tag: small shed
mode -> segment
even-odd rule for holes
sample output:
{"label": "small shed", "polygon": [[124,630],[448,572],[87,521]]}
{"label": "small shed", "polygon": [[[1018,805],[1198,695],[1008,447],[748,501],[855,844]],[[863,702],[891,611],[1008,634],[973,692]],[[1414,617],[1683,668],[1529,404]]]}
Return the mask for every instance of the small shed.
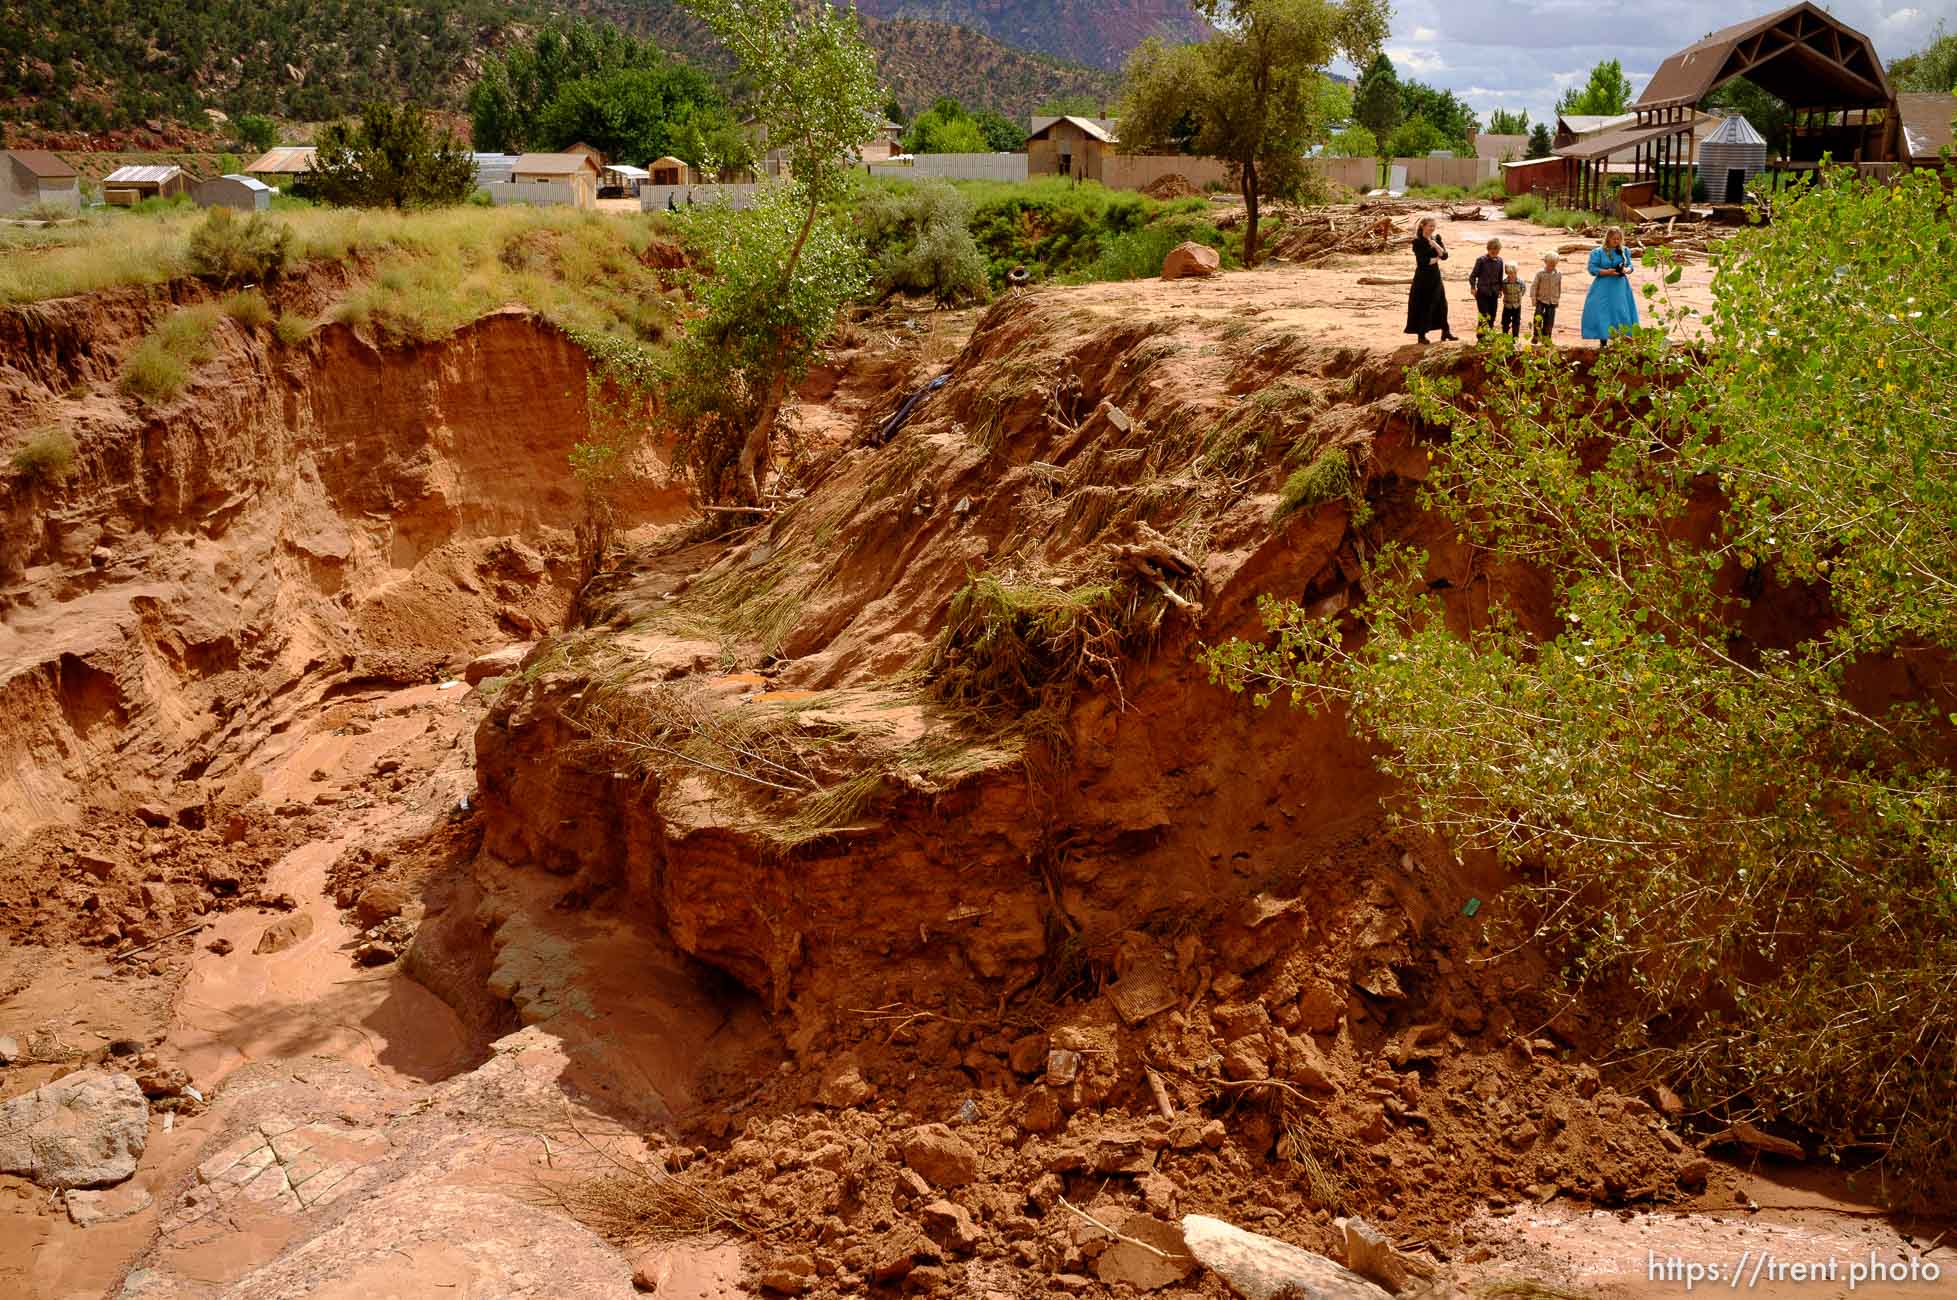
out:
{"label": "small shed", "polygon": [[684,160],[668,155],[654,160],[647,165],[649,176],[649,183],[655,186],[682,185],[689,183],[689,165]]}
{"label": "small shed", "polygon": [[1943,151],[1953,146],[1953,101],[1951,95],[1938,92],[1905,92],[1897,94],[1897,112],[1900,138],[1898,151],[1902,161],[1918,167],[1941,167]]}
{"label": "small shed", "polygon": [[1726,117],[1699,142],[1699,174],[1708,200],[1733,204],[1744,203],[1747,183],[1766,168],[1768,147],[1765,139],[1743,116],[1733,115]]}
{"label": "small shed", "polygon": [[267,151],[243,169],[244,173],[276,187],[289,188],[292,182],[309,171],[317,151],[313,146],[280,146]]}
{"label": "small shed", "polygon": [[181,167],[173,165],[135,165],[118,168],[102,180],[103,200],[110,205],[131,206],[150,198],[166,198],[189,194],[193,182]]}
{"label": "small shed", "polygon": [[526,153],[517,158],[511,168],[511,184],[522,187],[553,186],[548,199],[586,209],[595,208],[599,177],[599,164],[589,152],[566,152],[562,153]]}
{"label": "small shed", "polygon": [[191,192],[193,200],[200,208],[223,207],[246,212],[268,210],[273,191],[270,186],[250,176],[232,173],[196,183]]}
{"label": "small shed", "polygon": [[80,195],[77,170],[51,152],[40,150],[0,150],[0,211],[13,211],[48,204],[78,211]]}
{"label": "small shed", "polygon": [[1073,116],[1033,119],[1027,143],[1028,175],[1055,175],[1095,180],[1103,179],[1104,161],[1116,146],[1114,122]]}
{"label": "small shed", "polygon": [[511,154],[475,152],[472,156],[476,172],[476,183],[479,188],[495,184],[507,184],[511,179],[512,169],[519,156]]}
{"label": "small shed", "polygon": [[601,151],[583,142],[579,142],[562,151],[569,154],[581,154],[589,157],[601,172],[607,162]]}

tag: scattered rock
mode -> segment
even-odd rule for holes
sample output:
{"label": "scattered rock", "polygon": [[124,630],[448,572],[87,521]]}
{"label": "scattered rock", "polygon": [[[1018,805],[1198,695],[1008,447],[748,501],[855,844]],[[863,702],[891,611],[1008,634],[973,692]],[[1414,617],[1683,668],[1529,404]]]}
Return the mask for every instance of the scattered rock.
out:
{"label": "scattered rock", "polygon": [[1015,1073],[1026,1076],[1040,1073],[1044,1068],[1049,1047],[1047,1035],[1041,1033],[1033,1033],[1014,1040],[1008,1050],[1008,1062]]}
{"label": "scattered rock", "polygon": [[976,1180],[978,1171],[978,1156],[971,1144],[942,1124],[929,1124],[912,1129],[903,1140],[904,1163],[937,1187],[963,1186]]}
{"label": "scattered rock", "polygon": [[90,851],[77,852],[74,860],[77,867],[98,880],[106,880],[111,876],[123,865],[118,859]]}
{"label": "scattered rock", "polygon": [[970,1253],[978,1244],[979,1232],[970,1214],[963,1208],[948,1200],[936,1200],[924,1206],[920,1214],[920,1220],[925,1234],[942,1247],[955,1254]]}
{"label": "scattered rock", "polygon": [[1207,277],[1215,274],[1220,268],[1220,257],[1216,249],[1191,241],[1186,241],[1172,249],[1165,257],[1161,277],[1166,280],[1193,277]]}
{"label": "scattered rock", "polygon": [[260,955],[274,954],[289,949],[311,935],[314,929],[314,919],[310,913],[301,912],[286,917],[267,927],[253,950]]}
{"label": "scattered rock", "polygon": [[825,1106],[838,1109],[846,1109],[863,1105],[875,1097],[876,1089],[864,1079],[859,1061],[852,1055],[845,1055],[834,1064],[824,1076],[818,1095],[818,1101]]}
{"label": "scattered rock", "polygon": [[373,967],[385,965],[398,959],[399,953],[394,947],[385,942],[375,941],[362,944],[354,954],[356,963],[363,967]]}
{"label": "scattered rock", "polygon": [[932,1190],[930,1184],[914,1170],[906,1168],[898,1171],[893,1188],[893,1198],[900,1203],[924,1199],[930,1196]]}
{"label": "scattered rock", "polygon": [[0,1036],[0,1066],[10,1065],[21,1059],[21,1051],[18,1041],[10,1036]]}
{"label": "scattered rock", "polygon": [[759,1284],[763,1290],[786,1295],[798,1295],[807,1290],[816,1273],[815,1263],[809,1256],[796,1254],[778,1258],[762,1271]]}
{"label": "scattered rock", "polygon": [[463,678],[471,687],[487,679],[510,675],[519,670],[524,659],[533,647],[533,643],[520,643],[480,656],[467,664],[463,671]]}
{"label": "scattered rock", "polygon": [[1099,1254],[1094,1263],[1095,1276],[1106,1285],[1122,1284],[1143,1291],[1155,1290],[1183,1280],[1195,1270],[1196,1263],[1176,1226],[1143,1213],[1129,1212],[1124,1217],[1104,1219],[1109,1227],[1130,1240],[1116,1240]]}
{"label": "scattered rock", "polygon": [[1702,1157],[1691,1160],[1680,1166],[1676,1174],[1677,1184],[1683,1189],[1690,1191],[1703,1191],[1707,1185],[1713,1168],[1712,1160]]}
{"label": "scattered rock", "polygon": [[64,1196],[67,1212],[73,1224],[84,1227],[125,1218],[140,1212],[152,1203],[151,1193],[133,1182],[126,1182],[120,1186],[98,1191],[70,1190]]}
{"label": "scattered rock", "polygon": [[1055,1049],[1047,1052],[1044,1081],[1051,1086],[1064,1088],[1074,1082],[1078,1075],[1083,1059],[1079,1052],[1065,1049]]}
{"label": "scattered rock", "polygon": [[45,1187],[67,1189],[108,1186],[132,1176],[147,1141],[149,1107],[134,1077],[90,1067],[58,1079],[0,1105],[0,1172],[20,1174]]}
{"label": "scattered rock", "polygon": [[375,926],[400,914],[410,905],[410,900],[405,890],[395,883],[383,882],[366,887],[357,897],[354,908],[356,919],[362,928]]}
{"label": "scattered rock", "polygon": [[1354,1217],[1336,1220],[1335,1225],[1343,1232],[1346,1267],[1396,1293],[1406,1290],[1412,1277],[1429,1278],[1435,1273],[1434,1268],[1425,1262],[1400,1252],[1386,1235],[1362,1218]]}
{"label": "scattered rock", "polygon": [[1282,1293],[1305,1296],[1310,1300],[1387,1300],[1387,1292],[1365,1278],[1316,1253],[1205,1216],[1188,1215],[1181,1222],[1183,1240],[1193,1259],[1215,1272],[1246,1300],[1272,1300]]}
{"label": "scattered rock", "polygon": [[214,954],[220,956],[227,955],[234,950],[234,945],[226,938],[217,938],[207,945],[208,950]]}

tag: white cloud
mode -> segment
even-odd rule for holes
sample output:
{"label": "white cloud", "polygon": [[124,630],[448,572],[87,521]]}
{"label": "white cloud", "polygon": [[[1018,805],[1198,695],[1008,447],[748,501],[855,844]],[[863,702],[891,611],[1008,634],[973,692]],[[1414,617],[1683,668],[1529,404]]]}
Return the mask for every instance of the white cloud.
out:
{"label": "white cloud", "polygon": [[1911,7],[1905,7],[1883,17],[1882,22],[1885,27],[1907,27],[1916,23],[1922,16],[1922,12],[1918,9]]}
{"label": "white cloud", "polygon": [[1424,26],[1416,26],[1411,33],[1410,40],[1417,42],[1433,42],[1440,39],[1440,34],[1436,29]]}
{"label": "white cloud", "polygon": [[1389,47],[1384,51],[1395,65],[1416,74],[1425,75],[1445,70],[1449,64],[1434,50],[1411,47]]}

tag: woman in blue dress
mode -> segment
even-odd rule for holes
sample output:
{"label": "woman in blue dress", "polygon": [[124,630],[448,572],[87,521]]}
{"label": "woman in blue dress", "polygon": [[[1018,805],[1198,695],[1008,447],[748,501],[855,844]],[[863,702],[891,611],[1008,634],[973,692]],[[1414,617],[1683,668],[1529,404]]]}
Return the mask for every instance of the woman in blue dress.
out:
{"label": "woman in blue dress", "polygon": [[1587,270],[1593,278],[1585,299],[1581,319],[1581,338],[1607,342],[1615,333],[1635,331],[1639,323],[1636,300],[1628,279],[1632,263],[1624,244],[1624,235],[1620,228],[1613,226],[1606,230],[1602,245],[1589,255]]}

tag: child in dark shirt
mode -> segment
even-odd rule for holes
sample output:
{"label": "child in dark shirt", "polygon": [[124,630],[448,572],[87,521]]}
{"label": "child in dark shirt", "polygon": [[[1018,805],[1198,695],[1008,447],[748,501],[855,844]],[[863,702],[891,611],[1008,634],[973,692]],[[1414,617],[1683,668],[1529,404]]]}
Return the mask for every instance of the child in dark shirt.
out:
{"label": "child in dark shirt", "polygon": [[1477,336],[1485,334],[1496,327],[1505,272],[1501,254],[1502,244],[1499,239],[1490,239],[1486,246],[1486,253],[1475,261],[1469,275],[1469,285],[1477,304]]}

